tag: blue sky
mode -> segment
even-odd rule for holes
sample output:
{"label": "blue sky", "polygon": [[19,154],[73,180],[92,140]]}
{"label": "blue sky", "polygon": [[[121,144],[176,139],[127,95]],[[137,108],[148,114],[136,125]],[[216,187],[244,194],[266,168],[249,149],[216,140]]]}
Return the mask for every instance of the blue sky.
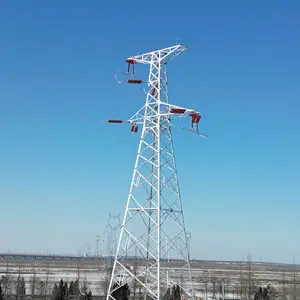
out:
{"label": "blue sky", "polygon": [[[190,49],[169,65],[170,102],[199,110],[203,116],[201,130],[209,134],[209,139],[203,139],[179,130],[173,132],[187,228],[192,234],[191,248],[193,257],[208,259],[241,259],[251,252],[254,260],[283,261],[291,262],[299,254],[300,246],[296,233],[300,225],[299,213],[300,143],[299,135],[300,89],[300,5],[299,1],[186,1],[182,2],[162,1],[157,8],[146,1],[82,1],[2,1],[0,5],[1,46],[0,51],[0,166],[1,241],[0,251],[29,252],[75,252],[88,241],[94,250],[94,235],[103,235],[109,212],[123,214],[138,144],[138,135],[126,143],[118,142],[129,138],[128,128],[100,125],[96,121],[111,118],[127,118],[143,105],[145,95],[133,86],[119,85],[114,79],[115,69],[126,68],[124,60],[129,56],[173,45],[179,36]],[[139,66],[137,71],[146,74],[146,66]]]}

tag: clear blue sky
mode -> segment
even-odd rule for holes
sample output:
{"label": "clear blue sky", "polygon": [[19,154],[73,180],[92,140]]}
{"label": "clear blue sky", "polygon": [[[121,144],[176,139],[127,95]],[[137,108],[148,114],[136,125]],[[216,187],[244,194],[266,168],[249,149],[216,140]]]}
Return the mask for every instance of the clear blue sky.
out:
{"label": "clear blue sky", "polygon": [[[156,5],[147,1],[36,1],[10,1],[0,3],[0,170],[1,238],[0,251],[29,252],[75,252],[87,241],[94,250],[94,235],[103,234],[109,212],[123,214],[138,143],[138,135],[126,143],[119,143],[110,137],[125,141],[129,136],[128,128],[101,126],[95,121],[110,118],[127,118],[143,105],[145,95],[138,88],[117,84],[114,78],[115,69],[126,68],[124,60],[129,56],[173,45],[180,36],[190,49],[169,64],[170,102],[199,110],[203,115],[201,130],[209,134],[209,139],[203,139],[179,130],[175,132],[174,137],[187,229],[192,232],[192,257],[208,259],[241,259],[251,252],[254,260],[290,261],[299,254],[300,244],[297,234],[299,226],[300,194],[299,182],[300,174],[300,102],[300,1],[163,1]],[[138,70],[145,75],[146,66],[140,66]]]}

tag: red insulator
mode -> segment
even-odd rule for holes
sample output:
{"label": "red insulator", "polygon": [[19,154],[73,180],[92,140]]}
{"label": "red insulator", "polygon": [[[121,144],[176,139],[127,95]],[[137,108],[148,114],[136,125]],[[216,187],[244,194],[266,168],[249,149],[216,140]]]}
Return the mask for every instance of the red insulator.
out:
{"label": "red insulator", "polygon": [[132,125],[130,129],[131,132],[136,132],[134,133],[138,132],[138,126],[136,125]]}
{"label": "red insulator", "polygon": [[186,109],[176,108],[172,108],[170,111],[170,113],[180,114],[184,114],[186,111]]}
{"label": "red insulator", "polygon": [[188,115],[192,117],[192,123],[199,123],[201,118],[202,117],[198,114],[196,113],[192,113]]}
{"label": "red insulator", "polygon": [[108,123],[121,123],[124,121],[120,120],[108,120]]}
{"label": "red insulator", "polygon": [[134,80],[127,80],[127,83],[134,84],[141,84],[142,82],[142,80],[138,80],[132,79]]}
{"label": "red insulator", "polygon": [[199,123],[201,118],[201,116],[199,115],[195,117],[195,123]]}
{"label": "red insulator", "polygon": [[137,62],[133,59],[128,59],[125,61],[129,64],[134,64]]}

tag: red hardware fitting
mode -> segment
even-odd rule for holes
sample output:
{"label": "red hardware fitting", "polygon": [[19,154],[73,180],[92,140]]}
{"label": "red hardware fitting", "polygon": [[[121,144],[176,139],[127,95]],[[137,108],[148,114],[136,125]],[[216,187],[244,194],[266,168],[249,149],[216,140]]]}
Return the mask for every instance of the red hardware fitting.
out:
{"label": "red hardware fitting", "polygon": [[132,65],[132,73],[134,76],[134,64],[137,62],[133,59],[127,59],[126,61],[128,64],[128,74],[130,71],[130,65]]}
{"label": "red hardware fitting", "polygon": [[134,64],[137,62],[133,59],[128,59],[125,61],[129,64]]}

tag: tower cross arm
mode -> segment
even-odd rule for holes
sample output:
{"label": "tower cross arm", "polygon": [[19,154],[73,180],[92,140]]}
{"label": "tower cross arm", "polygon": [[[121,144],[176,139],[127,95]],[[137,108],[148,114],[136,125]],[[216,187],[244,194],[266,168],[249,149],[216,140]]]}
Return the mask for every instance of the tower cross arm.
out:
{"label": "tower cross arm", "polygon": [[145,107],[144,105],[142,108],[131,117],[127,120],[127,123],[138,124],[143,124],[145,117],[144,115]]}
{"label": "tower cross arm", "polygon": [[187,49],[184,45],[180,44],[174,46],[154,51],[139,55],[133,56],[128,58],[128,60],[134,60],[135,63],[149,64],[155,62],[167,61],[172,59],[179,55]]}
{"label": "tower cross arm", "polygon": [[[160,116],[164,117],[168,117],[173,119],[178,118],[188,117],[191,114],[198,114],[200,113],[192,109],[187,108],[183,108],[183,107],[163,102],[160,102],[161,107],[161,111]],[[142,108],[135,114],[129,119],[127,121],[128,123],[139,124],[143,124],[145,118],[144,112],[145,106]]]}
{"label": "tower cross arm", "polygon": [[180,117],[186,117],[190,115],[191,114],[198,114],[200,113],[190,108],[186,108],[171,104],[162,102],[162,106],[165,107],[165,113],[161,114],[163,115],[167,115],[173,118]]}

